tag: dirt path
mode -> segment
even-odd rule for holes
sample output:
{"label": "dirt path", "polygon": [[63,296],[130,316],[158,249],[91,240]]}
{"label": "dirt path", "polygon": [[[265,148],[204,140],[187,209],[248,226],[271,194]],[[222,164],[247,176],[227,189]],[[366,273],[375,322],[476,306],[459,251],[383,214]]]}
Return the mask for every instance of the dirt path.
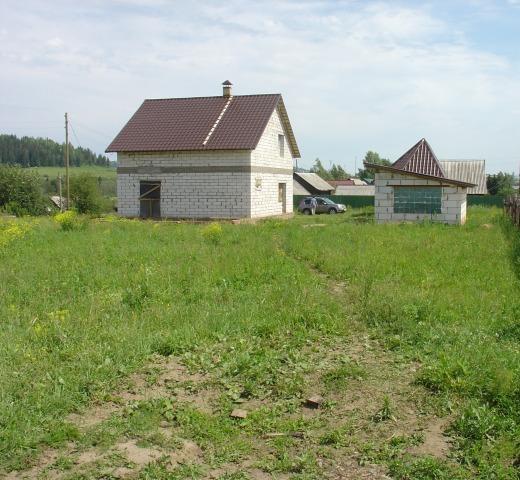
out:
{"label": "dirt path", "polygon": [[[269,479],[305,478],[346,479],[388,479],[388,463],[405,455],[445,458],[451,445],[443,433],[448,419],[437,418],[431,411],[427,393],[413,382],[418,365],[406,363],[396,355],[387,351],[360,327],[348,337],[328,338],[320,345],[308,345],[302,355],[309,366],[301,395],[286,399],[256,398],[231,403],[217,365],[211,372],[194,371],[186,366],[186,358],[153,356],[144,369],[132,375],[111,396],[111,401],[96,405],[67,419],[79,429],[78,440],[58,449],[46,449],[31,469],[7,474],[6,479],[140,478]],[[230,419],[230,411],[236,407],[247,411],[247,419]],[[308,408],[304,400],[316,394],[322,397],[318,408]],[[343,284],[328,280],[335,296],[341,297],[345,289]]]}

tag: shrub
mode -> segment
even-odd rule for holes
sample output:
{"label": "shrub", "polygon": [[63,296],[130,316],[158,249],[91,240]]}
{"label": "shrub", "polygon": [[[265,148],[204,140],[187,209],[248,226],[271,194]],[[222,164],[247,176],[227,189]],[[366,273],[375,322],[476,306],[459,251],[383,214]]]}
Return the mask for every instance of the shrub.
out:
{"label": "shrub", "polygon": [[40,181],[38,175],[31,171],[15,166],[0,165],[0,210],[17,216],[30,215],[40,215],[45,213],[45,203],[40,190]]}
{"label": "shrub", "polygon": [[84,223],[80,220],[76,211],[72,210],[69,210],[62,213],[59,213],[54,216],[54,220],[59,224],[62,230],[67,231],[76,230],[84,226]]}
{"label": "shrub", "polygon": [[221,225],[217,222],[213,222],[205,227],[202,232],[202,236],[211,243],[215,244],[219,244],[221,240],[223,232]]}
{"label": "shrub", "polygon": [[104,202],[99,187],[96,177],[89,174],[81,174],[70,178],[70,191],[71,200],[76,210],[81,214],[98,214],[102,212]]}

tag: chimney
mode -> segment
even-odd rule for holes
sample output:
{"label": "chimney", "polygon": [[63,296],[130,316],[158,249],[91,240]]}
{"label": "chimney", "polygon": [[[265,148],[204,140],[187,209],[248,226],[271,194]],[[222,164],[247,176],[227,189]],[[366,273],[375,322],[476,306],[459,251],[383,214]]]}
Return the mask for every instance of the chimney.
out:
{"label": "chimney", "polygon": [[228,98],[232,97],[232,83],[228,80],[227,80],[222,83],[223,89],[223,96]]}

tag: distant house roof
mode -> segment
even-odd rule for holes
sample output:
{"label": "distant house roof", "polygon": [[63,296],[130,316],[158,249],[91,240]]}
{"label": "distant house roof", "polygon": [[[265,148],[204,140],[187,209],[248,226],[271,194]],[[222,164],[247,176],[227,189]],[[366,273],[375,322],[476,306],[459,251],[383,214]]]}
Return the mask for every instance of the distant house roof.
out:
{"label": "distant house roof", "polygon": [[327,182],[336,187],[341,186],[357,185],[359,186],[368,185],[365,181],[358,178],[347,178],[349,179],[335,180],[330,180]]}
{"label": "distant house roof", "polygon": [[294,180],[304,187],[310,194],[321,194],[326,193],[330,194],[334,191],[334,187],[328,183],[315,173],[294,172],[293,176]]}
{"label": "distant house roof", "polygon": [[146,99],[108,147],[105,152],[143,152],[209,150],[251,150],[255,149],[274,110],[278,110],[293,158],[299,158],[300,154],[281,94],[252,95],[159,99]]}
{"label": "distant house roof", "polygon": [[447,177],[474,184],[477,186],[468,189],[467,194],[486,194],[488,193],[487,189],[485,167],[485,160],[440,160],[440,163]]}
{"label": "distant house roof", "polygon": [[335,195],[350,196],[375,196],[375,185],[350,185],[352,186],[344,185],[338,185],[334,193]]}
{"label": "distant house roof", "polygon": [[423,138],[405,153],[395,162],[390,166],[386,166],[364,162],[364,164],[367,168],[371,168],[403,174],[407,174],[419,177],[440,180],[445,183],[467,187],[474,187],[477,185],[473,183],[447,177],[441,165],[428,142]]}
{"label": "distant house roof", "polygon": [[329,180],[329,183],[334,186],[337,187],[341,185],[351,185],[349,186],[355,185],[354,181],[351,179],[345,179],[343,180]]}

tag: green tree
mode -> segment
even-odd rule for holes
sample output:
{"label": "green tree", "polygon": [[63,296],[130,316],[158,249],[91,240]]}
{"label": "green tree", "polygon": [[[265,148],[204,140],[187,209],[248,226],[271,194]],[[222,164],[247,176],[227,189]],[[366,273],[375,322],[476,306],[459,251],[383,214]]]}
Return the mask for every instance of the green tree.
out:
{"label": "green tree", "polygon": [[71,176],[70,181],[71,201],[74,208],[80,213],[87,214],[85,213],[96,214],[101,212],[103,208],[103,199],[98,182],[96,177],[88,174],[81,174],[76,176]]}
{"label": "green tree", "polygon": [[37,174],[17,166],[0,165],[0,210],[19,216],[28,215],[39,215],[45,213],[45,202],[40,189],[40,180]]}
{"label": "green tree", "polygon": [[331,179],[336,180],[341,180],[349,178],[351,176],[343,169],[344,168],[340,165],[333,164],[332,168],[331,168],[329,174],[330,172]]}
{"label": "green tree", "polygon": [[311,173],[315,173],[322,178],[326,180],[331,179],[333,179],[332,178],[328,170],[324,167],[319,158],[316,158],[316,159],[313,166],[311,167],[310,171]]}
{"label": "green tree", "polygon": [[316,158],[313,166],[311,167],[310,172],[315,173],[325,180],[335,180],[346,179],[350,177],[349,173],[346,172],[341,165],[333,164],[329,171],[326,167],[324,167],[320,159]]}
{"label": "green tree", "polygon": [[[365,156],[363,161],[369,163],[390,166],[391,164],[390,160],[385,158],[381,158],[377,152],[372,151],[368,151]],[[359,168],[357,176],[362,179],[369,180],[374,180],[374,172],[370,169],[363,168]]]}
{"label": "green tree", "polygon": [[505,196],[514,193],[514,182],[515,178],[513,174],[503,172],[499,172],[496,174],[487,176],[487,187],[489,195],[503,195]]}

